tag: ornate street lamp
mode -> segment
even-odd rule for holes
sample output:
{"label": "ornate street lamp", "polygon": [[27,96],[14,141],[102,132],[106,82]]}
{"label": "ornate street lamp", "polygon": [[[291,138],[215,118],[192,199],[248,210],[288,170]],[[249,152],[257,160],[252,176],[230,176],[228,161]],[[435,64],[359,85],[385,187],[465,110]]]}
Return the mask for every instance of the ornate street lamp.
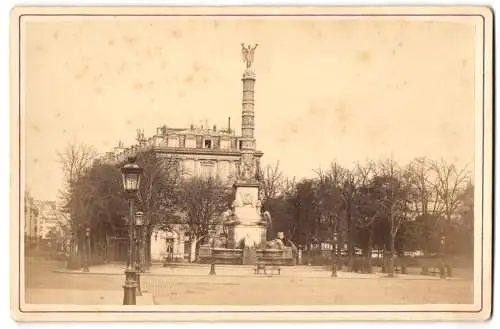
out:
{"label": "ornate street lamp", "polygon": [[83,272],[89,272],[90,252],[90,227],[87,226],[85,230],[85,242],[84,247],[85,245],[84,261]]}
{"label": "ornate street lamp", "polygon": [[215,246],[215,240],[216,232],[215,228],[213,229],[211,229],[209,233],[210,233],[211,239],[211,265],[209,275],[216,275],[215,266],[215,256],[214,252]]}
{"label": "ornate street lamp", "polygon": [[68,232],[67,245],[68,243],[67,262],[67,269],[72,269],[74,266],[75,261],[73,255],[73,251],[74,249],[73,244],[74,246],[73,238],[73,234],[71,230]]}
{"label": "ornate street lamp", "polygon": [[143,217],[143,225],[141,234],[142,236],[142,249],[143,253],[142,262],[142,273],[149,272],[150,263],[149,265],[150,253],[148,247],[148,229],[149,221],[148,217]]}
{"label": "ornate street lamp", "polygon": [[337,251],[338,247],[338,232],[334,232],[333,235],[332,257],[332,266],[331,277],[337,277],[337,273],[338,253]]}
{"label": "ornate street lamp", "polygon": [[440,239],[440,254],[441,258],[440,275],[441,278],[446,278],[445,267],[445,261],[444,261],[446,242],[446,236],[443,234],[441,234]]}
{"label": "ornate street lamp", "polygon": [[147,228],[147,224],[143,212],[138,211],[136,214],[136,225],[137,231],[136,231],[138,242],[137,248],[138,252],[137,253],[137,257],[138,261],[137,262],[139,265],[139,269],[140,273],[144,273],[146,265],[146,234],[145,229]]}
{"label": "ornate street lamp", "polygon": [[133,252],[134,238],[134,215],[133,211],[134,205],[134,199],[139,188],[141,176],[143,169],[135,163],[137,157],[133,156],[128,158],[128,163],[123,166],[121,170],[122,174],[124,190],[127,191],[129,203],[129,221],[128,225],[129,241],[129,246],[127,263],[127,267],[125,273],[124,295],[123,304],[126,305],[136,305],[136,288],[137,290],[136,273],[134,267],[134,256]]}
{"label": "ornate street lamp", "polygon": [[142,296],[141,287],[141,280],[140,280],[142,268],[142,262],[141,264],[143,258],[141,254],[142,254],[141,247],[141,233],[143,225],[143,212],[136,212],[135,223],[136,228],[135,231],[135,265],[137,284],[137,292],[138,296]]}

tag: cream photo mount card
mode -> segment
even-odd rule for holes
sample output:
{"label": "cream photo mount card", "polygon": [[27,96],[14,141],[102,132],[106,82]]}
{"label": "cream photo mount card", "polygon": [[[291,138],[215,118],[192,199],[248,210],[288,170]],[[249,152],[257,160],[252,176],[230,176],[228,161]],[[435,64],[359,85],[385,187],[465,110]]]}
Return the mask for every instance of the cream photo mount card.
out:
{"label": "cream photo mount card", "polygon": [[125,7],[18,7],[11,11],[11,206],[11,315],[18,321],[313,321],[364,320],[488,320],[492,311],[493,13],[489,7],[448,6],[394,7]]}

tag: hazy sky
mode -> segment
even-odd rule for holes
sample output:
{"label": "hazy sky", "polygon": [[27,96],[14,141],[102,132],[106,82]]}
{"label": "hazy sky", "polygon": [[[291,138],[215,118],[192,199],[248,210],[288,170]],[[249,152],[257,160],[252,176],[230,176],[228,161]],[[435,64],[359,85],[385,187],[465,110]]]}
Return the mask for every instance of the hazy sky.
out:
{"label": "hazy sky", "polygon": [[37,199],[55,199],[63,181],[56,154],[72,138],[93,145],[101,152],[108,151],[122,139],[127,146],[134,141],[137,128],[143,128],[147,137],[153,135],[157,126],[187,127],[191,123],[207,120],[224,128],[230,115],[233,128],[241,129],[241,76],[244,68],[239,43],[260,43],[255,55],[256,87],[255,117],[257,145],[264,153],[263,164],[278,161],[286,174],[299,177],[310,175],[313,169],[327,165],[335,159],[348,167],[355,161],[392,155],[403,163],[417,156],[442,157],[457,164],[474,163],[474,122],[475,34],[473,25],[445,22],[353,18],[349,20],[330,18],[303,19],[289,18],[110,18],[90,18],[60,17],[38,22],[26,20],[22,36],[26,117],[27,187]]}

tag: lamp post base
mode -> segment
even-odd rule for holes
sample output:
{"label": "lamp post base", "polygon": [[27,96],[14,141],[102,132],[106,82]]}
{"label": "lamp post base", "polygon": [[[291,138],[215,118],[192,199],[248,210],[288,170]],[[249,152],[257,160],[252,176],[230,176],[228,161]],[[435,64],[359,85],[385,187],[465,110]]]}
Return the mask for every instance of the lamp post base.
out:
{"label": "lamp post base", "polygon": [[83,268],[83,272],[89,272],[89,262],[88,258],[85,258],[84,261]]}
{"label": "lamp post base", "polygon": [[85,255],[83,261],[83,272],[89,272],[89,259],[88,255]]}
{"label": "lamp post base", "polygon": [[337,274],[337,265],[335,264],[333,265],[332,266],[331,273],[331,277],[335,277],[339,276]]}
{"label": "lamp post base", "polygon": [[446,277],[446,269],[444,265],[442,263],[439,268],[440,276],[441,279],[445,279]]}
{"label": "lamp post base", "polygon": [[215,265],[212,261],[211,265],[209,275],[216,275],[215,266]]}
{"label": "lamp post base", "polygon": [[141,287],[141,278],[140,271],[136,271],[136,275],[137,289],[137,296],[142,296]]}
{"label": "lamp post base", "polygon": [[123,305],[136,305],[136,292],[137,288],[136,275],[135,271],[132,269],[126,269],[125,272],[126,280],[124,286],[123,284],[124,292]]}

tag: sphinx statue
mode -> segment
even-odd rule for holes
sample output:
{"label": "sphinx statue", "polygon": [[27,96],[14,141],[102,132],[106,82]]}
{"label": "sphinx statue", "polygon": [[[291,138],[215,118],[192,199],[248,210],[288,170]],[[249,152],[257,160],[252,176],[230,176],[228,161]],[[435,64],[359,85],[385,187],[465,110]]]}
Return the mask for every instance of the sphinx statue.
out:
{"label": "sphinx statue", "polygon": [[283,242],[279,239],[273,239],[275,240],[267,241],[265,247],[267,249],[285,249],[285,246]]}

